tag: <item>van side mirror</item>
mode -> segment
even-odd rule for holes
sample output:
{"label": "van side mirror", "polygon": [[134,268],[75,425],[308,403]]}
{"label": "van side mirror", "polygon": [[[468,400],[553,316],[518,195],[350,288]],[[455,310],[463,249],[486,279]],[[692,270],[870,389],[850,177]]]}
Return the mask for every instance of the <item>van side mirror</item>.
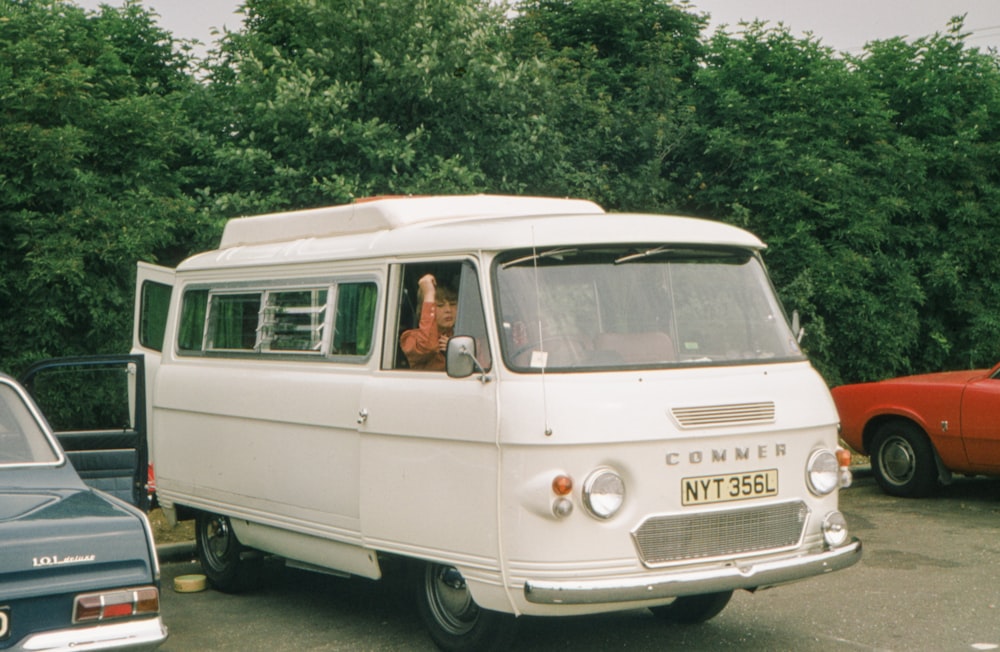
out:
{"label": "van side mirror", "polygon": [[446,352],[446,364],[447,376],[455,378],[467,378],[477,371],[480,375],[480,380],[486,383],[489,379],[476,358],[476,343],[474,338],[470,336],[457,336],[449,339]]}

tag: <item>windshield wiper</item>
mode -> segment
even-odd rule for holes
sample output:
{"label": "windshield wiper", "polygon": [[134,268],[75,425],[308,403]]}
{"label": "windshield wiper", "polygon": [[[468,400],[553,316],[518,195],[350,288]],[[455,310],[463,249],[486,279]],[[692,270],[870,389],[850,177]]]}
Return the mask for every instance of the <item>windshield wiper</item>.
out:
{"label": "windshield wiper", "polygon": [[661,246],[651,249],[645,250],[645,251],[627,254],[618,258],[614,261],[614,264],[620,264],[656,255],[663,253],[672,251],[671,247]]}
{"label": "windshield wiper", "polygon": [[534,261],[539,259],[575,253],[579,250],[575,248],[559,248],[549,250],[539,253],[535,253],[511,260],[501,265],[501,269],[506,269],[517,264],[529,261]]}

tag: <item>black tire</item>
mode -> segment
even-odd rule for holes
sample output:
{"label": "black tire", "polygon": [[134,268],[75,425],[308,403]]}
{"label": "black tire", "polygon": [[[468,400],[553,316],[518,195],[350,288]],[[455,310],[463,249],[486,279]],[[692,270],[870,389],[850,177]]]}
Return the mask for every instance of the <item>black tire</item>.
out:
{"label": "black tire", "polygon": [[925,432],[912,422],[900,420],[883,423],[876,431],[871,448],[871,463],[873,474],[880,488],[889,495],[912,498],[923,497],[932,493],[936,487],[938,476],[933,448]]}
{"label": "black tire", "polygon": [[454,567],[430,563],[426,563],[419,574],[416,588],[418,608],[422,619],[434,643],[444,652],[486,652],[506,650],[510,648],[517,631],[517,621],[513,615],[480,608],[473,600],[463,577]]}
{"label": "black tire", "polygon": [[728,604],[733,594],[732,590],[714,593],[678,597],[670,604],[648,608],[655,616],[671,623],[680,624],[695,624],[702,623],[718,615]]}
{"label": "black tire", "polygon": [[195,531],[197,555],[204,574],[212,586],[218,590],[229,593],[243,592],[257,587],[262,583],[263,573],[263,558],[261,554],[242,545],[237,538],[228,517],[210,513],[198,512],[196,519]]}

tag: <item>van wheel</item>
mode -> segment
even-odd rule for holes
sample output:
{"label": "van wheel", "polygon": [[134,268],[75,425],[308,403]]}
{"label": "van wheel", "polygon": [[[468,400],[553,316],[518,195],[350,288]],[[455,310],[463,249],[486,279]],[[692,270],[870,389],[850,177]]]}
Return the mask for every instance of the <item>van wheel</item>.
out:
{"label": "van wheel", "polygon": [[679,624],[695,624],[702,623],[712,618],[720,613],[728,603],[733,595],[733,591],[725,591],[716,593],[676,597],[671,604],[648,608],[654,615],[669,622]]}
{"label": "van wheel", "polygon": [[933,492],[937,482],[937,472],[933,449],[925,433],[917,426],[909,421],[895,420],[881,425],[876,432],[871,449],[872,471],[879,486],[887,494],[900,497],[923,497]]}
{"label": "van wheel", "polygon": [[201,566],[207,578],[214,588],[224,592],[239,592],[248,590],[260,584],[262,572],[262,560],[259,554],[241,544],[233,531],[228,517],[216,514],[199,512],[196,517],[195,531],[197,555]]}
{"label": "van wheel", "polygon": [[434,643],[446,652],[496,651],[509,649],[516,634],[517,623],[514,615],[482,609],[474,602],[463,578],[459,571],[453,567],[426,562],[417,582],[417,599],[420,615]]}

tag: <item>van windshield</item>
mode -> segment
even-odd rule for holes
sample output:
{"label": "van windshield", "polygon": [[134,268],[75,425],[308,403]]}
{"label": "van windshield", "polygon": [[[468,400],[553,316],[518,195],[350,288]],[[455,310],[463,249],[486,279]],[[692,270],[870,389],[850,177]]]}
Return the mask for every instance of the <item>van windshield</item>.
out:
{"label": "van windshield", "polygon": [[510,368],[520,371],[573,371],[697,365],[740,364],[803,358],[759,259],[747,250],[694,248],[649,244],[633,246],[562,248],[511,251],[499,256],[494,268],[504,361]]}

